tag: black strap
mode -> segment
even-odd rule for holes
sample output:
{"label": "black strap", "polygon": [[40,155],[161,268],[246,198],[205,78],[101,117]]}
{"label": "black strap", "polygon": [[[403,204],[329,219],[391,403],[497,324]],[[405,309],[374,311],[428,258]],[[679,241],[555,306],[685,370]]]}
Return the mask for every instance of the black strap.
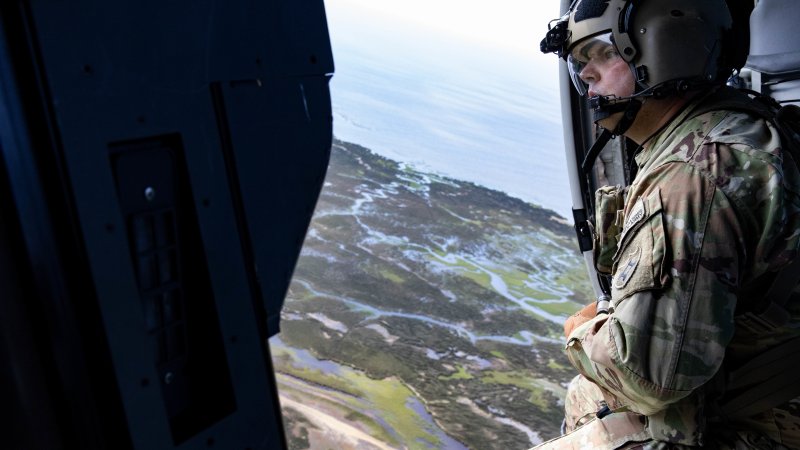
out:
{"label": "black strap", "polygon": [[588,176],[594,164],[595,160],[608,142],[613,136],[612,131],[605,129],[603,130],[589,150],[581,165],[581,171],[584,176]]}
{"label": "black strap", "polygon": [[771,98],[753,91],[738,89],[727,86],[721,86],[708,94],[694,107],[687,117],[692,118],[711,111],[726,110],[742,111],[752,113],[770,121],[774,120],[776,113],[780,105]]}
{"label": "black strap", "polygon": [[[590,149],[581,165],[581,169],[584,176],[588,177],[596,159],[605,146],[612,137],[621,135],[631,127],[642,105],[641,101],[635,100],[629,100],[625,103],[619,103],[614,105],[604,106],[610,112],[623,112],[623,113],[613,131],[604,128],[601,134],[593,144]],[[592,99],[595,103],[603,97],[596,97]],[[600,119],[595,118],[595,123]],[[612,110],[611,107],[618,107]]]}
{"label": "black strap", "polygon": [[727,396],[720,405],[722,413],[729,419],[737,419],[749,417],[776,407],[800,395],[800,384],[797,372],[797,359],[800,355],[800,337],[796,337],[766,351],[728,375],[728,381],[727,390],[732,393]]}
{"label": "black strap", "polygon": [[795,257],[790,264],[779,271],[776,275],[765,296],[760,300],[752,311],[745,313],[743,318],[753,321],[753,325],[758,326],[760,325],[762,329],[771,330],[784,326],[790,320],[790,314],[785,308],[800,280],[800,257]]}

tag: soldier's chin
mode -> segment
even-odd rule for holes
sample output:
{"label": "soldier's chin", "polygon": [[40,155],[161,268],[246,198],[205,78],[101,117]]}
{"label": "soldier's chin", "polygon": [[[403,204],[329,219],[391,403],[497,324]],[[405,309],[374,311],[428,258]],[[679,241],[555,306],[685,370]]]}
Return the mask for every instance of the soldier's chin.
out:
{"label": "soldier's chin", "polygon": [[624,113],[622,112],[618,112],[598,121],[597,120],[597,125],[609,130],[614,130],[622,117]]}

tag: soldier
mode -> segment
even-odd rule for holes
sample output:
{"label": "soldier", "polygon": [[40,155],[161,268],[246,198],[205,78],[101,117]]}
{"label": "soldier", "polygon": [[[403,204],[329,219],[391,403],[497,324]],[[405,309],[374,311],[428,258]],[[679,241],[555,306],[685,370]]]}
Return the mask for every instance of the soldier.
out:
{"label": "soldier", "polygon": [[612,245],[595,250],[595,255],[614,255],[609,261],[611,298],[609,311],[597,314],[593,303],[566,321],[567,355],[580,374],[570,383],[566,403],[566,434],[536,448],[800,448],[800,381],[791,359],[800,355],[800,297],[789,295],[796,286],[800,264],[793,263],[800,244],[800,174],[790,154],[781,150],[781,140],[773,124],[750,112],[726,108],[722,100],[734,95],[724,81],[745,62],[725,0],[576,0],[543,40],[541,49],[564,58],[577,91],[590,97],[596,123],[616,135],[623,134],[640,145],[635,154],[637,174],[628,189],[604,188],[598,194],[597,212],[611,209],[615,226],[598,225],[595,245]]}

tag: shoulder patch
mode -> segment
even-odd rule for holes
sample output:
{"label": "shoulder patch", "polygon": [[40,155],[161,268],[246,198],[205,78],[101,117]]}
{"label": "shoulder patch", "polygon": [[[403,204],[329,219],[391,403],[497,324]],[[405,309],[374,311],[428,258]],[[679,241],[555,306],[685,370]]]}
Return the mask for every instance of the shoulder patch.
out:
{"label": "shoulder patch", "polygon": [[644,220],[647,215],[646,206],[644,200],[640,197],[635,202],[633,207],[626,217],[620,234],[619,243],[621,244],[625,241],[626,236],[631,229],[640,222]]}
{"label": "shoulder patch", "polygon": [[629,229],[644,219],[646,211],[645,210],[645,205],[643,199],[639,198],[632,209],[625,221],[624,230],[628,230]]}
{"label": "shoulder patch", "polygon": [[613,281],[615,289],[623,289],[625,286],[632,277],[641,258],[641,248],[637,245],[626,253],[624,262],[619,267]]}

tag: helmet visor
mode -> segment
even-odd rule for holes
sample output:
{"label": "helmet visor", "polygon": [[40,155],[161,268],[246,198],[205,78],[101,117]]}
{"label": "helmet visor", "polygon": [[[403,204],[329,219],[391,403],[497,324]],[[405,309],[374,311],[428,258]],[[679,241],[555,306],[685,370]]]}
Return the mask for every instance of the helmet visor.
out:
{"label": "helmet visor", "polygon": [[567,57],[567,63],[570,76],[575,87],[580,95],[586,95],[588,90],[588,84],[583,80],[592,78],[591,70],[602,70],[617,62],[621,58],[611,38],[611,32],[587,38],[581,41],[573,47]]}

